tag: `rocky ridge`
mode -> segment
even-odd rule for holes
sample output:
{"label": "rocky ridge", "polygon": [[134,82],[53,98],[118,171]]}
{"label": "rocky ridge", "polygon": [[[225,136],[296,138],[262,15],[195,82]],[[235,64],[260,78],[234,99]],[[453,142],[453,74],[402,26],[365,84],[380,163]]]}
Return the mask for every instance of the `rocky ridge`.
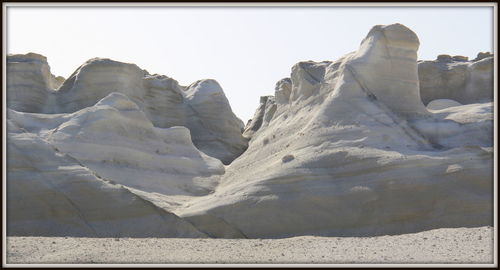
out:
{"label": "rocky ridge", "polygon": [[[9,108],[22,112],[51,114],[70,113],[92,106],[113,92],[118,92],[124,94],[135,103],[145,114],[154,126],[162,128],[177,126],[184,126],[190,129],[194,144],[206,153],[219,159],[228,164],[245,150],[248,142],[240,135],[244,123],[234,115],[221,87],[215,80],[201,80],[187,87],[181,86],[173,79],[163,75],[151,75],[146,71],[133,64],[124,63],[108,59],[93,58],[89,60],[82,65],[67,79],[62,84],[54,83],[45,57],[31,53],[23,56],[15,55],[9,56],[7,62],[9,75],[7,79],[8,99]],[[26,77],[32,78],[26,81]]]}

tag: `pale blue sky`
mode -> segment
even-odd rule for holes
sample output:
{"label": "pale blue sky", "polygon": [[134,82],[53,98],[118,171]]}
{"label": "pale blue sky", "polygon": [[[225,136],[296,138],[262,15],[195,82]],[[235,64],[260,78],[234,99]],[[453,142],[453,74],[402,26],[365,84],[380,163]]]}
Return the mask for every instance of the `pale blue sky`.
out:
{"label": "pale blue sky", "polygon": [[357,50],[360,43],[373,25],[381,24],[402,23],[416,32],[420,40],[419,59],[435,59],[438,54],[463,55],[473,59],[479,51],[493,51],[493,7],[287,7],[260,8],[238,7],[212,7],[208,8],[180,7],[101,7],[97,8],[69,7],[7,7],[7,53],[20,53],[35,52],[47,56],[53,73],[67,78],[82,62],[94,57],[103,57],[136,64],[152,73],[164,74],[177,80],[183,85],[187,85],[199,79],[208,78],[216,79],[222,86],[236,115],[246,122],[253,114],[258,105],[260,95],[273,95],[275,82],[290,75],[291,67],[297,62],[307,60],[319,61],[336,59],[349,52]]}

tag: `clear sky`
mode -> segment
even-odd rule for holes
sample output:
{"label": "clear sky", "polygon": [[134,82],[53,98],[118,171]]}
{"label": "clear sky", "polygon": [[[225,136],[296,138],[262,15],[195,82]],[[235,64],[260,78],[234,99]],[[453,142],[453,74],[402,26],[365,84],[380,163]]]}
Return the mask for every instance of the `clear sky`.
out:
{"label": "clear sky", "polygon": [[291,67],[297,62],[307,60],[319,61],[336,59],[347,53],[357,50],[361,41],[373,25],[381,24],[402,23],[416,32],[420,40],[419,59],[435,59],[438,54],[463,55],[473,59],[479,51],[493,51],[493,7],[273,7],[209,7],[100,7],[96,8],[80,7],[7,7],[7,53],[20,53],[35,52],[47,56],[53,74],[67,78],[84,61],[94,57],[102,57],[135,64],[151,73],[163,74],[178,80],[180,84],[187,85],[199,79],[210,78],[216,79],[222,86],[236,115],[245,122],[252,117],[262,95],[273,95],[275,82],[290,75]]}

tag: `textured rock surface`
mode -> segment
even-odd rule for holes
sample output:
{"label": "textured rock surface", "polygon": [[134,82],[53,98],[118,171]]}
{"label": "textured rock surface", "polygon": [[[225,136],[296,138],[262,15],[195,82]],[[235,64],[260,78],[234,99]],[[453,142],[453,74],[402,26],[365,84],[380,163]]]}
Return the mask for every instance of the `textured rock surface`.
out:
{"label": "textured rock surface", "polygon": [[194,144],[202,151],[209,155],[220,159],[224,164],[228,164],[242,153],[244,152],[247,146],[247,142],[242,136],[243,126],[243,122],[234,115],[221,87],[215,80],[200,80],[187,87],[185,100],[187,115],[186,127],[190,128]]}
{"label": "textured rock surface", "polygon": [[47,58],[41,55],[33,53],[29,53],[25,55],[20,54],[8,55],[7,60],[7,103],[9,107],[15,110],[27,112],[42,112],[48,109],[47,105],[50,101],[50,97],[54,90],[59,87],[64,78],[51,74],[49,64],[48,66]]}
{"label": "textured rock surface", "polygon": [[[9,56],[9,74],[12,78],[9,82],[9,108],[23,112],[48,113],[71,113],[87,107],[92,106],[112,92],[118,92],[124,94],[138,106],[152,122],[154,126],[162,128],[176,126],[185,126],[189,128],[195,145],[204,152],[217,158],[228,164],[246,149],[247,142],[242,136],[243,123],[234,115],[221,87],[214,80],[201,80],[186,88],[180,85],[174,79],[161,75],[151,75],[134,64],[124,63],[107,59],[93,58],[81,65],[56,91],[51,90],[50,85],[54,88],[60,84],[60,79],[52,78],[45,57],[39,55],[29,54],[27,55]],[[36,65],[30,62],[28,68],[20,59],[35,59],[39,59]],[[33,77],[29,68],[34,65],[38,73],[37,77]],[[25,81],[25,77],[34,78],[35,82]],[[27,83],[30,87],[23,87]],[[10,75],[11,70],[14,75]]]}
{"label": "textured rock surface", "polygon": [[493,101],[493,55],[486,53],[479,53],[477,57],[472,61],[468,61],[465,57],[458,56],[450,57],[452,56],[445,57],[441,55],[434,61],[420,61],[418,65],[418,72],[420,83],[420,92],[423,103],[427,105],[431,101],[437,99],[451,99],[464,104]]}
{"label": "textured rock surface", "polygon": [[274,96],[264,96],[260,98],[260,102],[259,106],[256,111],[253,118],[251,120],[247,125],[243,134],[246,138],[250,139],[257,130],[264,126],[264,127],[268,125],[270,121],[273,117],[277,107]]}
{"label": "textured rock surface", "polygon": [[174,212],[212,236],[222,236],[213,220],[229,225],[239,231],[231,237],[283,237],[297,235],[372,235],[406,233],[433,228],[490,225],[492,220],[492,103],[451,107],[438,111],[428,111],[420,100],[418,91],[416,51],[419,42],[415,34],[402,25],[375,26],[363,41],[359,50],[334,62],[300,63],[294,66],[291,77],[292,84],[289,104],[275,103],[272,97],[263,97],[253,120],[247,127],[244,134],[251,138],[247,151],[230,165],[214,193],[194,200]]}
{"label": "textured rock surface", "polygon": [[33,133],[28,132],[14,121],[8,120],[8,144],[7,201],[7,234],[22,236],[67,236],[100,237],[205,237],[205,235],[194,228],[191,224],[143,199],[121,186],[112,183],[81,164],[78,160],[69,155],[62,152],[56,147]]}
{"label": "textured rock surface", "polygon": [[[167,76],[151,75],[136,66],[105,59],[94,59],[84,64],[46,100],[33,107],[44,108],[39,114],[9,110],[9,147],[14,147],[9,162],[9,183],[14,182],[8,204],[23,218],[12,218],[10,235],[19,235],[46,219],[64,224],[65,213],[79,222],[86,221],[98,222],[102,216],[92,217],[100,202],[125,209],[133,202],[148,202],[131,208],[130,217],[125,210],[116,211],[114,220],[125,234],[141,235],[147,231],[152,235],[160,235],[169,228],[167,236],[186,235],[234,238],[270,238],[303,235],[342,236],[366,236],[407,233],[437,228],[483,226],[492,225],[493,197],[493,102],[479,97],[486,92],[490,57],[471,62],[462,57],[440,56],[440,62],[417,62],[418,38],[411,30],[400,24],[373,27],[357,50],[335,61],[304,61],[293,66],[290,77],[277,82],[274,96],[262,97],[254,117],[243,130],[243,123],[234,116],[219,84],[212,80],[200,80],[185,88]],[[422,91],[420,69],[423,64],[456,71],[450,81],[454,88],[477,97],[482,103],[469,99],[462,101],[455,99],[456,93],[439,87],[439,100],[421,101],[430,97]],[[55,196],[83,198],[78,211],[92,192],[115,199],[92,201],[81,216],[75,217],[75,207],[64,206],[63,210],[39,210],[40,216],[27,208],[32,202],[41,208],[58,209],[61,200],[54,200],[33,183],[58,182],[47,189]],[[77,185],[91,186],[93,182],[114,187],[96,188],[86,194]],[[139,231],[130,231],[128,220],[144,216],[144,221],[137,222]],[[218,160],[228,163],[245,150],[248,139],[248,149],[227,167]],[[54,235],[47,226],[35,233]],[[78,229],[76,235],[102,235]],[[170,217],[156,227],[158,215]],[[24,201],[15,195],[38,199]],[[32,155],[28,150],[31,146],[37,154]],[[34,158],[35,165],[24,162]]]}
{"label": "textured rock surface", "polygon": [[411,30],[396,24],[385,26],[377,26],[373,27],[367,37],[362,41],[361,46],[355,54],[350,57],[345,63],[345,68],[355,81],[362,89],[366,93],[371,95],[386,106],[393,112],[400,114],[426,114],[426,111],[420,99],[418,75],[416,63],[419,42],[417,36]]}
{"label": "textured rock surface", "polygon": [[8,121],[8,165],[8,235],[29,235],[115,237],[131,236],[136,237],[200,237],[204,235],[187,222],[141,198],[138,191],[174,195],[197,195],[209,193],[215,183],[209,176],[217,176],[225,172],[221,162],[204,154],[195,148],[190,139],[189,130],[183,127],[155,128],[136,104],[120,93],[112,93],[94,105],[71,114],[39,114],[23,113],[9,110]]}
{"label": "textured rock surface", "polygon": [[[95,105],[70,114],[29,114],[10,111],[9,116],[11,122],[23,127],[26,131],[34,133],[64,153],[71,155],[84,165],[101,176],[114,182],[145,191],[166,194],[204,194],[210,191],[210,181],[199,180],[214,175],[220,175],[224,173],[224,168],[221,162],[202,153],[193,146],[188,129],[181,127],[175,127],[163,129],[154,127],[137,105],[122,94],[115,92],[104,98]],[[200,181],[199,186],[192,181]],[[202,187],[203,182],[207,187]]]}

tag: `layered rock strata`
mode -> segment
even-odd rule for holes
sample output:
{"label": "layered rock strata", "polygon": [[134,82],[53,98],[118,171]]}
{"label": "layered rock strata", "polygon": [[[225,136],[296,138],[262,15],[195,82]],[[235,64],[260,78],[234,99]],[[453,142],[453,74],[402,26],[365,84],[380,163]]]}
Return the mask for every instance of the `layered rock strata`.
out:
{"label": "layered rock strata", "polygon": [[492,54],[486,53],[479,53],[475,60],[469,61],[466,57],[458,56],[440,55],[435,61],[419,61],[418,66],[418,72],[420,84],[420,91],[423,103],[427,105],[430,101],[438,99],[450,99],[463,104],[468,104],[479,103],[493,100],[493,67],[494,59]]}
{"label": "layered rock strata", "polygon": [[76,158],[43,139],[36,134],[28,131],[18,121],[8,120],[8,144],[7,200],[7,235],[26,236],[69,236],[92,237],[207,237],[189,223],[143,199],[122,186],[104,178],[84,165]]}

